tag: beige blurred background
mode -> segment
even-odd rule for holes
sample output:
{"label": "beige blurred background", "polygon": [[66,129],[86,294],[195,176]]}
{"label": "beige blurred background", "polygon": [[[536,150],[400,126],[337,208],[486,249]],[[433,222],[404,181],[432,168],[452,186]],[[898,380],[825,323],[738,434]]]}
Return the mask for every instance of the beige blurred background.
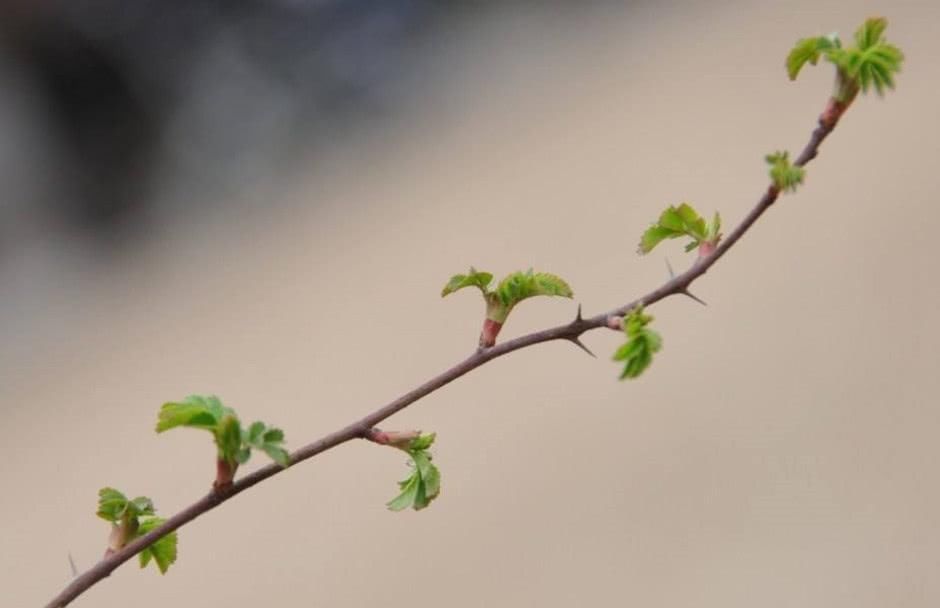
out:
{"label": "beige blurred background", "polygon": [[[425,512],[390,513],[384,506],[407,471],[403,456],[362,442],[350,443],[275,478],[181,529],[178,564],[164,578],[131,562],[77,600],[75,606],[597,606],[834,607],[933,606],[940,602],[937,370],[938,313],[936,164],[940,159],[937,69],[940,5],[927,2],[678,2],[611,5],[586,11],[495,8],[422,43],[436,69],[416,68],[406,83],[419,93],[397,118],[338,141],[286,180],[260,181],[233,194],[262,202],[230,214],[172,215],[143,251],[103,273],[79,259],[37,288],[46,313],[27,316],[0,347],[5,457],[2,464],[0,583],[5,606],[41,606],[70,581],[69,553],[83,570],[103,553],[108,526],[94,515],[97,488],[108,485],[153,497],[161,514],[172,514],[207,491],[213,469],[210,438],[194,431],[152,432],[159,404],[192,393],[216,393],[249,420],[259,418],[285,428],[289,446],[298,447],[376,408],[469,354],[479,331],[481,305],[471,293],[440,300],[442,282],[471,264],[498,274],[532,266],[568,277],[587,315],[610,309],[664,281],[666,256],[678,268],[689,262],[675,243],[643,259],[634,255],[638,235],[666,204],[690,201],[706,214],[718,208],[729,225],[743,217],[767,182],[761,155],[777,149],[800,150],[830,90],[831,69],[816,67],[789,84],[781,62],[796,37],[837,30],[847,35],[871,13],[889,16],[888,37],[908,55],[895,94],[858,100],[812,165],[800,193],[785,197],[695,288],[709,306],[672,298],[652,309],[666,345],[649,372],[638,381],[618,383],[614,332],[586,335],[597,361],[566,344],[547,344],[500,359],[419,402],[384,426],[435,430],[444,492]],[[506,338],[574,317],[576,302],[548,300],[523,304],[504,329]],[[25,278],[48,252],[33,251],[18,271]]]}

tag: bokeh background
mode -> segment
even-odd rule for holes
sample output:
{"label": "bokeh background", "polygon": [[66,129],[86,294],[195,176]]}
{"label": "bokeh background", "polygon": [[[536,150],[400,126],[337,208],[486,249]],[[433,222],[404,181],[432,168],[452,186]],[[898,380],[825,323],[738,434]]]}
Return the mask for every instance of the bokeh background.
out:
{"label": "bokeh background", "polygon": [[[634,255],[637,237],[664,205],[686,201],[733,224],[747,212],[766,184],[763,153],[802,147],[831,88],[831,69],[816,67],[789,84],[781,62],[796,37],[838,30],[847,36],[872,13],[890,17],[888,36],[908,54],[895,94],[858,100],[813,164],[798,195],[785,197],[695,288],[709,307],[671,298],[653,309],[666,346],[642,380],[621,384],[610,356],[620,339],[612,332],[586,335],[597,361],[566,344],[548,344],[502,358],[424,399],[384,426],[436,430],[444,493],[426,512],[390,513],[383,507],[407,472],[402,455],[361,442],[352,442],[271,480],[180,530],[180,560],[165,578],[130,563],[75,602],[75,606],[601,606],[832,607],[935,606],[940,600],[938,311],[936,164],[940,160],[939,7],[934,1],[519,2],[333,1],[68,3],[20,1],[0,3],[0,420],[6,445],[0,471],[0,583],[5,606],[41,606],[70,580],[69,555],[83,571],[103,553],[108,529],[94,514],[97,488],[108,485],[153,497],[161,514],[172,514],[206,492],[214,470],[210,438],[194,431],[152,432],[159,404],[192,393],[216,393],[243,415],[282,426],[294,448],[369,412],[466,355],[475,346],[482,306],[471,293],[439,300],[443,281],[472,264],[499,274],[532,266],[566,276],[588,315],[620,305],[666,279],[664,257],[680,268],[689,262],[675,243],[643,259]],[[575,301],[525,302],[504,330],[506,337],[573,318]]]}

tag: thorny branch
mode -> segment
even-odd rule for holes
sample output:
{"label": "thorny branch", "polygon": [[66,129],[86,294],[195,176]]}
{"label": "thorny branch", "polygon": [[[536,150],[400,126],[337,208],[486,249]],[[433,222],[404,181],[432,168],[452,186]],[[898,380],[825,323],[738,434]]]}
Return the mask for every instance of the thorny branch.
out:
{"label": "thorny branch", "polygon": [[[295,465],[355,438],[373,439],[373,427],[420,399],[488,362],[520,349],[555,340],[566,340],[592,354],[580,341],[580,336],[588,331],[600,328],[620,329],[620,319],[638,305],[649,306],[671,295],[685,295],[698,300],[689,290],[690,285],[709,270],[751,227],[778,198],[781,191],[771,184],[747,215],[724,239],[711,254],[700,258],[686,271],[673,277],[655,290],[615,309],[586,319],[582,318],[580,308],[575,319],[566,324],[534,332],[476,351],[464,360],[366,416],[291,453],[290,465]],[[212,492],[166,520],[162,525],[128,543],[121,549],[108,555],[77,577],[57,596],[47,604],[47,608],[62,608],[98,582],[107,577],[119,566],[161,538],[255,485],[288,469],[272,463],[236,481],[226,489]],[[831,133],[848,104],[831,99],[809,141],[794,162],[795,166],[803,166],[816,157],[821,143]]]}

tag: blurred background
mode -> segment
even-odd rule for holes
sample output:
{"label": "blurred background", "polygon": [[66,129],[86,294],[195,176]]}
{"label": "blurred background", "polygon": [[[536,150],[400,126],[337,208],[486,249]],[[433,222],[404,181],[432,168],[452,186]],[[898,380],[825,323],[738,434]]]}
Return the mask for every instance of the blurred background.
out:
{"label": "blurred background", "polygon": [[[868,15],[886,14],[889,38],[907,53],[896,93],[857,100],[813,164],[798,195],[786,197],[695,287],[709,307],[671,298],[653,309],[665,348],[643,379],[622,384],[609,357],[621,339],[612,332],[586,335],[597,361],[566,344],[548,344],[502,358],[424,399],[384,425],[437,431],[443,495],[424,513],[391,513],[383,507],[407,472],[402,455],[361,442],[350,443],[274,478],[180,530],[179,563],[164,577],[130,563],[77,600],[75,606],[415,605],[480,606],[934,606],[939,602],[938,363],[935,165],[940,156],[936,67],[940,8],[934,1],[696,2],[482,2],[333,0],[73,2],[6,0],[0,4],[0,417],[8,443],[2,465],[0,583],[9,606],[42,606],[70,580],[69,555],[83,571],[104,551],[109,526],[94,516],[100,486],[151,496],[166,516],[206,492],[215,469],[209,437],[196,432],[153,433],[159,404],[193,393],[216,393],[246,419],[282,426],[295,448],[373,410],[465,356],[475,347],[483,308],[473,294],[437,297],[447,277],[472,265],[498,274],[534,266],[568,278],[588,315],[620,305],[666,280],[665,256],[678,269],[689,263],[677,243],[638,259],[636,239],[665,205],[689,200],[706,215],[718,208],[729,227],[746,213],[766,185],[765,152],[802,148],[831,89],[831,68],[808,68],[795,84],[787,81],[782,60],[796,38],[839,30],[846,38]],[[547,300],[522,304],[504,330],[505,338],[573,318],[576,302]]]}

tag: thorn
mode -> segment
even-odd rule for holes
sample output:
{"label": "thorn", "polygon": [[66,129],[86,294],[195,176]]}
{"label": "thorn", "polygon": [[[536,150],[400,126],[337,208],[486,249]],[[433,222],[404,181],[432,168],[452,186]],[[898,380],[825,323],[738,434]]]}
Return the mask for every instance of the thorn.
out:
{"label": "thorn", "polygon": [[680,293],[686,296],[704,306],[708,306],[706,302],[696,296],[686,289],[683,289]]}
{"label": "thorn", "polygon": [[68,557],[69,563],[73,578],[78,576],[79,574],[77,567],[72,556],[70,552],[68,552]]}
{"label": "thorn", "polygon": [[665,263],[670,277],[670,279],[675,278],[675,273],[668,259],[669,258],[664,258]]}
{"label": "thorn", "polygon": [[579,302],[577,312],[576,314],[575,323],[579,323],[583,321],[581,304]]}
{"label": "thorn", "polygon": [[587,347],[582,343],[578,337],[568,338],[572,343],[576,345],[589,355],[592,357],[596,358],[596,355]]}

